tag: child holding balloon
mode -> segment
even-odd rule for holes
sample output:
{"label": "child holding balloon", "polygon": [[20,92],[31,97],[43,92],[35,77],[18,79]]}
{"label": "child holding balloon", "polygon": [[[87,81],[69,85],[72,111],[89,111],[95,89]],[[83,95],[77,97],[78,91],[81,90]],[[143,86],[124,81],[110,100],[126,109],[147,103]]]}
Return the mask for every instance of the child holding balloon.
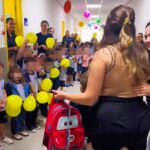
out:
{"label": "child holding balloon", "polygon": [[[36,95],[37,94],[39,90],[38,79],[37,73],[35,68],[36,64],[36,60],[34,58],[30,57],[26,59],[26,71],[24,75],[25,77],[26,82],[29,83],[29,84],[31,90],[31,94],[32,92],[35,97]],[[36,129],[40,129],[40,125],[39,127],[36,122],[38,114],[38,109],[39,109],[37,106],[35,110],[31,112],[27,112],[26,115],[26,125],[29,130],[34,133],[35,131],[36,133]]]}
{"label": "child holding balloon", "polygon": [[[21,97],[23,101],[29,94],[29,84],[25,82],[22,72],[19,66],[15,65],[14,67],[10,69],[9,74],[8,72],[9,83],[6,85],[7,95],[17,95]],[[13,137],[17,140],[21,140],[22,138],[22,136],[28,136],[29,134],[29,133],[25,131],[25,111],[22,107],[20,114],[16,117],[12,117],[11,120],[11,131],[13,135]],[[10,115],[11,117],[11,114]]]}
{"label": "child holding balloon", "polygon": [[[0,137],[3,142],[9,144],[13,144],[13,140],[9,138],[5,135],[6,128],[5,125],[7,122],[7,118],[5,110],[5,107],[7,99],[7,95],[5,90],[4,89],[4,82],[5,82],[3,78],[3,69],[4,67],[2,63],[0,63]],[[2,148],[0,145],[0,149]]]}

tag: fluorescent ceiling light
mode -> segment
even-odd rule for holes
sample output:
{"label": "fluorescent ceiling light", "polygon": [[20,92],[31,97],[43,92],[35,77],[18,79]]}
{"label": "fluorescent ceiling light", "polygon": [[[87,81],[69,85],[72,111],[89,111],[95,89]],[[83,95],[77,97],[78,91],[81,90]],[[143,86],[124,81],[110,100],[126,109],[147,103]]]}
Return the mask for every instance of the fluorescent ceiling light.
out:
{"label": "fluorescent ceiling light", "polygon": [[90,15],[90,18],[98,18],[98,15]]}
{"label": "fluorescent ceiling light", "polygon": [[102,6],[99,4],[89,4],[88,3],[87,8],[100,8]]}

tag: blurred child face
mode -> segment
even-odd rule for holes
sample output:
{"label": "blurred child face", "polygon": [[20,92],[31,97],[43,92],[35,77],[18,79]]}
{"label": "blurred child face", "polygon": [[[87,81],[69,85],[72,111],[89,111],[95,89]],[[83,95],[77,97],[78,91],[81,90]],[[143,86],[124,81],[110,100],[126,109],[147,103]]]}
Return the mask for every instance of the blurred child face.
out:
{"label": "blurred child face", "polygon": [[26,66],[27,66],[27,70],[33,72],[35,71],[36,62],[28,62]]}
{"label": "blurred child face", "polygon": [[84,49],[84,54],[89,54],[89,49],[90,48],[86,47]]}
{"label": "blurred child face", "polygon": [[73,56],[74,55],[74,51],[72,50],[69,51],[70,56]]}
{"label": "blurred child face", "polygon": [[46,23],[42,23],[41,26],[41,31],[43,32],[47,32],[48,28],[48,24]]}
{"label": "blurred child face", "polygon": [[62,59],[62,51],[58,51],[57,55],[57,59],[60,60]]}
{"label": "blurred child face", "polygon": [[3,78],[4,75],[3,68],[4,67],[0,66],[0,79]]}
{"label": "blurred child face", "polygon": [[16,72],[14,73],[12,73],[11,76],[13,82],[18,84],[18,82],[19,84],[22,78],[22,73]]}
{"label": "blurred child face", "polygon": [[45,67],[46,70],[49,71],[53,68],[53,62],[46,62]]}
{"label": "blurred child face", "polygon": [[10,20],[6,25],[7,31],[14,32],[15,30],[15,21],[14,20]]}

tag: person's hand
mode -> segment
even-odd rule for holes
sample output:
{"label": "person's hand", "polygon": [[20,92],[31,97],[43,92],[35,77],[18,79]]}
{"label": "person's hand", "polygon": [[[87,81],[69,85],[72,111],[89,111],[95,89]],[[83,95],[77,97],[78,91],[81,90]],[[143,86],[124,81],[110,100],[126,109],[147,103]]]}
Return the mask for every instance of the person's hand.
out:
{"label": "person's hand", "polygon": [[18,47],[16,46],[15,46],[11,48],[15,51],[18,51]]}
{"label": "person's hand", "polygon": [[52,90],[52,91],[54,94],[54,98],[58,100],[63,100],[67,97],[65,97],[65,92],[56,90]]}
{"label": "person's hand", "polygon": [[41,46],[44,50],[48,50],[47,49],[46,45],[41,45]]}
{"label": "person's hand", "polygon": [[150,85],[145,83],[142,84],[137,86],[134,86],[132,91],[135,95],[140,96],[144,96],[148,93],[150,92]]}

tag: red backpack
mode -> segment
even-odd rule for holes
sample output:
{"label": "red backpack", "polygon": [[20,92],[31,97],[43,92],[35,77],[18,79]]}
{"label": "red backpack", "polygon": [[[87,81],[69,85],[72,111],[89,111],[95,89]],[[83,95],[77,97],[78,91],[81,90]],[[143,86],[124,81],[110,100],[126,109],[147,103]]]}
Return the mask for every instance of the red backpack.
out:
{"label": "red backpack", "polygon": [[82,125],[80,112],[76,109],[72,107],[63,101],[59,101],[55,103],[54,104],[54,99],[53,99],[50,107],[46,123],[45,130],[44,139],[43,143],[47,148],[47,150],[81,150],[84,146],[85,138],[83,125]]}

